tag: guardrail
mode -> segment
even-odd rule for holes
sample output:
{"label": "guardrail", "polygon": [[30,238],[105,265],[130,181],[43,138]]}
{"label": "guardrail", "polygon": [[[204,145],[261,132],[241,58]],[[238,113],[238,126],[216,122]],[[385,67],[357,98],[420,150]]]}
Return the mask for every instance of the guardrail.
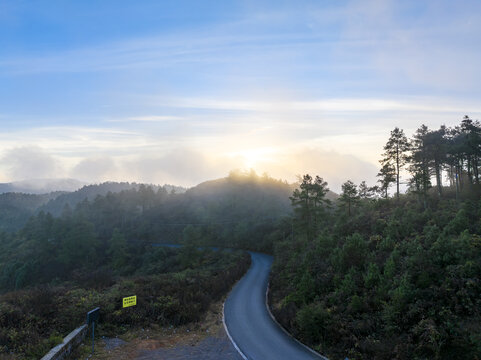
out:
{"label": "guardrail", "polygon": [[66,358],[73,350],[77,346],[83,341],[87,333],[88,325],[84,324],[73,331],[63,339],[63,342],[50,350],[41,360],[62,360]]}

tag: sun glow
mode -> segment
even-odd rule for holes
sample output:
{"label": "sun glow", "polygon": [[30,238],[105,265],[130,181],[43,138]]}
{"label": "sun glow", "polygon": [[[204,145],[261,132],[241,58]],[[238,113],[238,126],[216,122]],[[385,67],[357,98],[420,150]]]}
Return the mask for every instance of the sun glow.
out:
{"label": "sun glow", "polygon": [[274,156],[277,152],[277,150],[270,148],[257,148],[253,149],[246,149],[229,153],[229,155],[236,163],[244,168],[249,169],[255,169],[261,164],[274,161]]}

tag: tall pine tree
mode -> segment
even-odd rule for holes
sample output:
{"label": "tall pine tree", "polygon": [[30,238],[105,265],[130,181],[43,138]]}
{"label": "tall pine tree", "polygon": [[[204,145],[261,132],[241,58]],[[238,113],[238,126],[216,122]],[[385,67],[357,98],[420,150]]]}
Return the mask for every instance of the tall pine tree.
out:
{"label": "tall pine tree", "polygon": [[411,142],[411,156],[408,158],[410,165],[408,169],[412,176],[409,182],[410,184],[410,190],[418,194],[422,200],[425,208],[427,207],[427,190],[431,187],[430,178],[430,157],[427,139],[430,130],[423,124],[415,133]]}
{"label": "tall pine tree", "polygon": [[385,153],[383,154],[384,156],[381,162],[383,165],[388,164],[392,164],[395,168],[397,191],[396,193],[399,200],[400,171],[401,169],[406,163],[407,157],[407,153],[409,150],[409,143],[402,129],[396,127],[391,133],[390,137],[384,148]]}

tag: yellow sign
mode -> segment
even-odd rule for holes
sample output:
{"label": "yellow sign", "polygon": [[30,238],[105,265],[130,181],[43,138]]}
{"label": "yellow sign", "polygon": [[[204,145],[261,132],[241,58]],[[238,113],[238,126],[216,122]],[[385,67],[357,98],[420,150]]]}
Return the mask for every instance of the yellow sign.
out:
{"label": "yellow sign", "polygon": [[135,296],[137,295],[123,298],[123,308],[127,307],[134,306],[136,305],[137,297]]}

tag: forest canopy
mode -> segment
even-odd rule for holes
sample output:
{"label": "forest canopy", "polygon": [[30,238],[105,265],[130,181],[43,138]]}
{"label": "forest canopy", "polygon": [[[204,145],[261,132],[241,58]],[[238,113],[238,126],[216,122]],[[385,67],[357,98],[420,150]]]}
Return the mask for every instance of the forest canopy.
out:
{"label": "forest canopy", "polygon": [[[472,359],[481,359],[481,209],[479,175],[479,162],[481,154],[481,125],[466,116],[458,127],[432,130],[422,125],[410,140],[399,127],[392,131],[384,149],[378,185],[370,187],[364,182],[357,185],[348,180],[344,183],[338,201],[331,205],[322,195],[329,185],[317,176],[315,186],[311,175],[305,175],[299,190],[292,196],[294,232],[288,239],[275,243],[273,271],[271,281],[270,303],[277,319],[299,339],[332,359]],[[408,193],[400,193],[399,186],[403,168],[409,171]],[[395,183],[396,187],[393,199],[389,197],[388,189]]]}

